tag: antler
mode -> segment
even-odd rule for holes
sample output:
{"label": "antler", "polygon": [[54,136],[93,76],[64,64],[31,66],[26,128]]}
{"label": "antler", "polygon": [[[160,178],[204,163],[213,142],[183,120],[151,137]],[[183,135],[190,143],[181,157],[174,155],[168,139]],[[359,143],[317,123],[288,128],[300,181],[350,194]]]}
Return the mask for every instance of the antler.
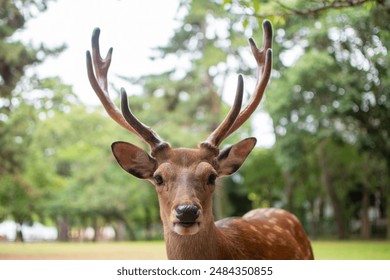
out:
{"label": "antler", "polygon": [[[218,147],[222,141],[239,128],[252,114],[260,103],[269,80],[272,66],[272,26],[269,20],[265,20],[263,23],[263,48],[258,49],[253,39],[249,39],[250,46],[258,66],[258,74],[257,83],[253,94],[250,100],[244,109],[240,110],[241,105],[236,102],[238,98],[242,99],[242,92],[239,93],[239,88],[242,91],[243,86],[242,78],[240,75],[235,101],[230,111],[224,120],[209,136],[206,141],[212,145]],[[241,97],[237,96],[241,94]]]}
{"label": "antler", "polygon": [[88,77],[92,87],[99,98],[106,111],[113,120],[126,129],[139,137],[149,144],[153,152],[158,147],[166,142],[161,141],[154,131],[140,122],[131,112],[128,106],[128,100],[126,92],[122,87],[121,92],[121,104],[122,114],[111,100],[109,96],[108,89],[107,75],[110,64],[113,49],[110,48],[104,60],[100,55],[99,41],[100,29],[96,28],[93,32],[92,39],[92,56],[88,50],[86,55],[87,61],[87,65]]}
{"label": "antler", "polygon": [[238,75],[238,80],[236,94],[234,102],[232,107],[228,114],[223,121],[210,135],[205,142],[210,144],[213,146],[218,147],[223,140],[227,137],[227,134],[232,126],[236,120],[237,116],[239,115],[242,104],[243,94],[243,80],[242,75]]}

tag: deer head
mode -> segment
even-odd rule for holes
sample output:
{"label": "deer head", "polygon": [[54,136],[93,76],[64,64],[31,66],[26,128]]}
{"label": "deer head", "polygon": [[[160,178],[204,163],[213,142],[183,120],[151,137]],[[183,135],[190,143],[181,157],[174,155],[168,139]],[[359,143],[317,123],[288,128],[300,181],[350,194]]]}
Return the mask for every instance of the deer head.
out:
{"label": "deer head", "polygon": [[248,138],[220,151],[219,147],[223,140],[239,128],[252,114],[260,102],[270,77],[272,58],[271,42],[272,36],[272,27],[270,21],[263,21],[263,48],[258,49],[253,39],[249,40],[250,46],[258,66],[258,79],[254,93],[247,105],[241,110],[243,95],[243,78],[239,74],[236,94],[233,106],[226,117],[204,142],[200,143],[198,148],[173,148],[166,142],[160,139],[156,132],[139,121],[129,109],[127,93],[121,88],[121,113],[110,99],[107,84],[107,75],[111,60],[112,47],[104,60],[100,57],[99,42],[100,29],[95,29],[92,36],[92,54],[87,51],[87,67],[89,80],[93,88],[110,117],[123,127],[139,137],[150,146],[150,154],[139,147],[127,142],[116,142],[112,144],[112,151],[120,166],[127,172],[138,178],[148,180],[154,185],[158,195],[160,207],[160,213],[164,226],[165,232],[173,232],[179,235],[194,235],[203,230],[214,221],[212,211],[212,194],[215,189],[215,183],[217,178],[230,175],[238,170],[256,144],[256,138]]}

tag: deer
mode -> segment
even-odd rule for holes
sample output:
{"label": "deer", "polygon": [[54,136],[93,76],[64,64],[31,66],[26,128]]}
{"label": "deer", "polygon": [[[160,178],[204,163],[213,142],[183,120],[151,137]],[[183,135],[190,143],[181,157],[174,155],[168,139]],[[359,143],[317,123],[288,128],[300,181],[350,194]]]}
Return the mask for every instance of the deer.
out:
{"label": "deer", "polygon": [[242,165],[256,144],[256,138],[249,137],[223,149],[218,148],[222,142],[242,125],[252,114],[260,103],[271,75],[272,61],[272,24],[266,19],[262,24],[263,32],[263,47],[259,49],[252,38],[248,39],[250,47],[257,64],[257,81],[254,92],[246,106],[241,110],[243,98],[243,76],[239,75],[234,102],[225,118],[206,139],[195,148],[174,148],[167,142],[162,140],[155,131],[141,122],[131,111],[128,104],[128,97],[124,88],[120,89],[121,111],[109,97],[107,76],[111,61],[113,49],[109,49],[104,60],[100,54],[99,44],[100,28],[95,28],[92,35],[92,53],[87,51],[86,56],[88,77],[91,85],[109,116],[117,123],[149,145],[150,153],[131,143],[120,141],[114,142],[111,147],[115,159],[124,170],[137,178],[150,181],[154,186],[157,193],[168,259],[191,259],[240,259],[244,260],[255,259],[281,260],[293,259],[314,260],[311,244],[300,221],[291,213],[285,210],[276,208],[266,208],[252,210],[241,217],[231,217],[214,222],[212,197],[217,185],[217,179],[234,174]]}

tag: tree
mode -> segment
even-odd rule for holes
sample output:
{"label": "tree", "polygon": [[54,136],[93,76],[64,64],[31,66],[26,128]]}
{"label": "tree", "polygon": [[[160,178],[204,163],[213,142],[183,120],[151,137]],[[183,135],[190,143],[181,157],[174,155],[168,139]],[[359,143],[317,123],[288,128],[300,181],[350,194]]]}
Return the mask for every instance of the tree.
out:
{"label": "tree", "polygon": [[[46,9],[46,1],[2,1],[0,15],[1,19],[0,28],[0,96],[1,100],[0,105],[0,129],[1,135],[5,135],[13,128],[9,126],[9,119],[12,113],[17,109],[18,105],[24,103],[20,101],[21,96],[15,93],[15,88],[24,76],[26,68],[31,65],[35,65],[42,62],[41,56],[56,53],[59,49],[53,50],[49,50],[42,46],[37,49],[31,46],[24,45],[23,42],[13,39],[14,34],[19,30],[23,28],[27,20],[33,16],[37,9],[40,13]],[[0,139],[2,148],[0,154],[2,161],[0,168],[0,175],[9,172],[14,172],[14,169],[18,169],[19,164],[17,148],[12,149],[5,139]],[[17,125],[12,122],[12,126]]]}
{"label": "tree", "polygon": [[[24,176],[25,168],[25,159],[34,126],[39,118],[38,113],[43,108],[41,103],[36,107],[32,105],[32,99],[43,101],[47,95],[42,91],[42,99],[37,95],[26,96],[23,92],[32,92],[34,88],[42,87],[46,83],[55,81],[51,79],[39,81],[36,77],[25,77],[26,68],[39,64],[49,55],[54,55],[60,52],[64,47],[49,49],[42,45],[38,49],[17,40],[14,35],[19,30],[23,28],[28,20],[47,9],[47,1],[41,1],[1,1],[0,6],[0,124],[0,143],[1,147],[0,154],[1,161],[0,166],[0,183],[1,218],[11,216],[20,224],[31,221],[35,208],[33,201],[40,195],[40,191],[30,184]],[[19,230],[18,238],[23,239]]]}
{"label": "tree", "polygon": [[[64,241],[68,240],[71,229],[83,229],[91,225],[95,230],[95,241],[98,237],[99,228],[109,224],[115,226],[120,222],[126,226],[130,238],[146,238],[139,233],[136,225],[144,226],[145,235],[151,238],[149,231],[159,220],[157,199],[152,188],[144,182],[128,176],[118,167],[109,147],[112,142],[121,139],[127,139],[129,135],[119,127],[112,124],[111,120],[96,110],[92,111],[81,104],[73,104],[64,112],[57,112],[41,121],[37,127],[31,143],[27,169],[32,173],[32,184],[41,186],[46,192],[46,196],[39,205],[42,215],[56,222],[60,234],[59,238]],[[133,142],[138,142],[135,138]]]}
{"label": "tree", "polygon": [[[345,237],[347,230],[347,218],[341,209],[347,196],[340,193],[335,179],[339,170],[332,168],[340,164],[344,170],[354,162],[346,162],[341,158],[330,158],[329,154],[333,149],[345,150],[350,146],[363,156],[356,159],[363,163],[367,157],[387,163],[387,170],[384,175],[386,182],[390,176],[389,171],[389,103],[387,98],[389,91],[389,62],[387,54],[389,47],[388,16],[388,2],[380,1],[299,1],[287,5],[285,1],[247,1],[243,10],[241,2],[227,1],[230,11],[237,11],[237,6],[241,6],[241,12],[237,13],[244,17],[259,19],[265,16],[273,18],[276,30],[275,45],[276,53],[280,54],[274,61],[274,78],[267,99],[267,108],[273,119],[277,140],[276,149],[279,149],[285,165],[285,174],[290,174],[296,183],[302,176],[302,172],[294,171],[294,165],[299,170],[306,157],[302,152],[316,151],[320,181],[328,193],[337,223],[339,237]],[[365,174],[366,178],[360,177],[360,182],[353,182],[363,186],[370,174],[356,170],[350,175]],[[369,190],[369,197],[377,187],[365,187],[362,192]],[[388,192],[385,188],[381,195],[388,198]],[[386,199],[382,199],[382,203],[386,203]],[[359,168],[364,168],[362,163]]]}

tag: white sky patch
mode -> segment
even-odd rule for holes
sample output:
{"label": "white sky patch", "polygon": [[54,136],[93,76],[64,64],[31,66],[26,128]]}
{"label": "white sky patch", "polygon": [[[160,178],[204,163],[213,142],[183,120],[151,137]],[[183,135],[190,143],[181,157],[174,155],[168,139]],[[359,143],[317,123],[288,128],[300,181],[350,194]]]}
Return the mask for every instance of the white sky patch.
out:
{"label": "white sky patch", "polygon": [[[94,95],[87,78],[85,52],[91,49],[91,37],[93,29],[98,26],[101,30],[100,38],[101,54],[105,56],[110,46],[114,48],[112,62],[109,73],[109,81],[115,81],[115,75],[132,76],[138,76],[150,73],[157,73],[170,67],[148,59],[152,54],[152,48],[164,45],[173,33],[176,21],[174,20],[178,6],[178,1],[120,1],[86,0],[81,1],[73,0],[59,0],[55,2],[51,2],[47,11],[38,15],[35,19],[29,21],[27,27],[20,36],[24,41],[31,42],[37,45],[42,42],[49,47],[55,47],[65,43],[68,48],[57,57],[48,59],[41,65],[36,68],[41,77],[52,76],[59,76],[64,82],[73,86],[76,93],[84,102],[98,104],[98,99]],[[119,80],[114,84],[125,85],[123,81]]]}

